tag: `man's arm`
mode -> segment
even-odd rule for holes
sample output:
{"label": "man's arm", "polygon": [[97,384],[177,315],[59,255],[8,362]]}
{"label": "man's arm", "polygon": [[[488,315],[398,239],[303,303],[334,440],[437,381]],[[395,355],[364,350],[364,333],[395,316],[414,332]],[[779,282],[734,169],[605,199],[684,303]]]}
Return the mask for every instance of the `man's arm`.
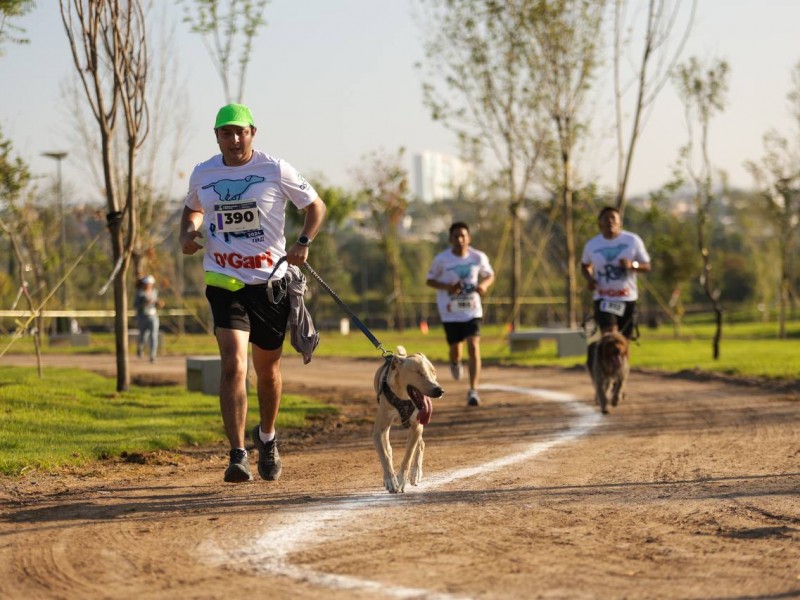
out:
{"label": "man's arm", "polygon": [[460,281],[450,284],[441,282],[435,279],[426,279],[426,285],[432,288],[439,290],[444,290],[448,292],[448,294],[453,295],[460,293],[461,289],[461,283]]}
{"label": "man's arm", "polygon": [[[300,235],[313,240],[319,231],[324,220],[327,210],[326,205],[318,196],[312,203],[305,207],[305,215],[303,227]],[[309,247],[296,242],[287,250],[287,262],[292,265],[303,265],[307,260],[309,252]]]}
{"label": "man's arm", "polygon": [[476,288],[479,295],[483,296],[487,292],[489,287],[494,283],[495,279],[495,274],[493,273],[480,281]]}
{"label": "man's arm", "polygon": [[626,259],[620,259],[620,266],[627,270],[632,270],[636,272],[649,272],[653,269],[651,263],[647,262],[648,263],[643,262],[633,261]]}
{"label": "man's arm", "polygon": [[189,255],[193,254],[204,247],[196,241],[196,237],[202,239],[203,236],[200,230],[203,219],[203,212],[191,210],[188,206],[184,206],[183,212],[181,218],[179,241],[183,253]]}
{"label": "man's arm", "polygon": [[583,276],[587,282],[587,286],[590,291],[594,291],[597,286],[597,282],[594,276],[594,269],[592,263],[581,263],[581,272]]}

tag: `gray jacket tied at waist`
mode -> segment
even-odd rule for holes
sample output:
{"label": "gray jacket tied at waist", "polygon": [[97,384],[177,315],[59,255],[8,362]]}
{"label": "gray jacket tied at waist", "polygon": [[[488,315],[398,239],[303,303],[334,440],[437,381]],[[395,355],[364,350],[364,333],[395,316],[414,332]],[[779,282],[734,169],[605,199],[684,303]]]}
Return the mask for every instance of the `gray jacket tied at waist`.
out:
{"label": "gray jacket tied at waist", "polygon": [[299,353],[303,355],[304,364],[309,364],[314,351],[318,346],[320,337],[314,326],[313,322],[304,302],[304,295],[307,288],[306,279],[298,267],[294,265],[289,265],[285,276],[290,305],[289,323],[290,327],[290,339],[292,347]]}

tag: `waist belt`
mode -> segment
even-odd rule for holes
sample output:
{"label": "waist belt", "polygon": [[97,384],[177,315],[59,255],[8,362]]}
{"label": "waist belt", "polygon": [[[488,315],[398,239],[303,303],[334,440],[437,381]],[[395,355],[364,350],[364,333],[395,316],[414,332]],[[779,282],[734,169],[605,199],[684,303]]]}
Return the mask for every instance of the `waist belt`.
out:
{"label": "waist belt", "polygon": [[220,273],[207,271],[205,274],[205,283],[208,285],[221,288],[230,291],[237,291],[245,287],[245,284],[236,278]]}
{"label": "waist belt", "polygon": [[[236,292],[246,287],[246,284],[231,276],[215,272],[205,272],[205,283],[208,285],[221,288],[229,291]],[[279,280],[270,280],[266,283],[253,285],[249,287],[262,287],[266,286],[268,297],[271,303],[276,304],[280,303],[286,295],[286,285],[284,279]]]}

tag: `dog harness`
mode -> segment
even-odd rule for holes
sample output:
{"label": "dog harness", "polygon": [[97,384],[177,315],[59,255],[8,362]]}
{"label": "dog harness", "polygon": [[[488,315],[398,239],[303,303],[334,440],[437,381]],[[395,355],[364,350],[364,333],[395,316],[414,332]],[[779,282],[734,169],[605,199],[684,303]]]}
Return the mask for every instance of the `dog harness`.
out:
{"label": "dog harness", "polygon": [[390,364],[392,357],[387,355],[380,378],[380,384],[376,401],[380,402],[381,393],[385,396],[390,405],[397,410],[400,416],[402,425],[405,429],[410,427],[410,420],[415,409],[415,405],[410,399],[406,400],[399,398],[390,388],[388,384],[388,375]]}

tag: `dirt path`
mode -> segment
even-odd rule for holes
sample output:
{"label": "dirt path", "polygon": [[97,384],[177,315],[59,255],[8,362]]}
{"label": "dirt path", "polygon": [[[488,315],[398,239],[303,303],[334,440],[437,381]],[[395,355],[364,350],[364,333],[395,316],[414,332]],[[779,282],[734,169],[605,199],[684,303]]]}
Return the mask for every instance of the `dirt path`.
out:
{"label": "dirt path", "polygon": [[[319,426],[312,436],[283,432],[284,477],[276,483],[224,484],[225,447],[152,456],[148,464],[114,463],[97,472],[49,476],[32,475],[20,481],[0,480],[0,598],[225,598],[254,595],[278,599],[459,598],[766,598],[800,596],[800,400],[797,394],[723,381],[703,381],[633,372],[627,400],[605,418],[593,408],[587,376],[580,370],[486,368],[482,408],[464,408],[465,384],[450,381],[445,368],[439,368],[447,394],[436,403],[432,422],[426,429],[425,481],[401,496],[383,492],[379,466],[370,438],[373,403],[371,379],[378,362],[315,358],[310,367],[288,358],[284,366],[285,391],[308,393],[342,406],[339,421]],[[131,362],[134,379],[185,381],[185,359],[168,357],[155,364]],[[394,431],[392,439],[398,459],[403,444],[402,431]],[[87,369],[114,371],[98,357]]]}

